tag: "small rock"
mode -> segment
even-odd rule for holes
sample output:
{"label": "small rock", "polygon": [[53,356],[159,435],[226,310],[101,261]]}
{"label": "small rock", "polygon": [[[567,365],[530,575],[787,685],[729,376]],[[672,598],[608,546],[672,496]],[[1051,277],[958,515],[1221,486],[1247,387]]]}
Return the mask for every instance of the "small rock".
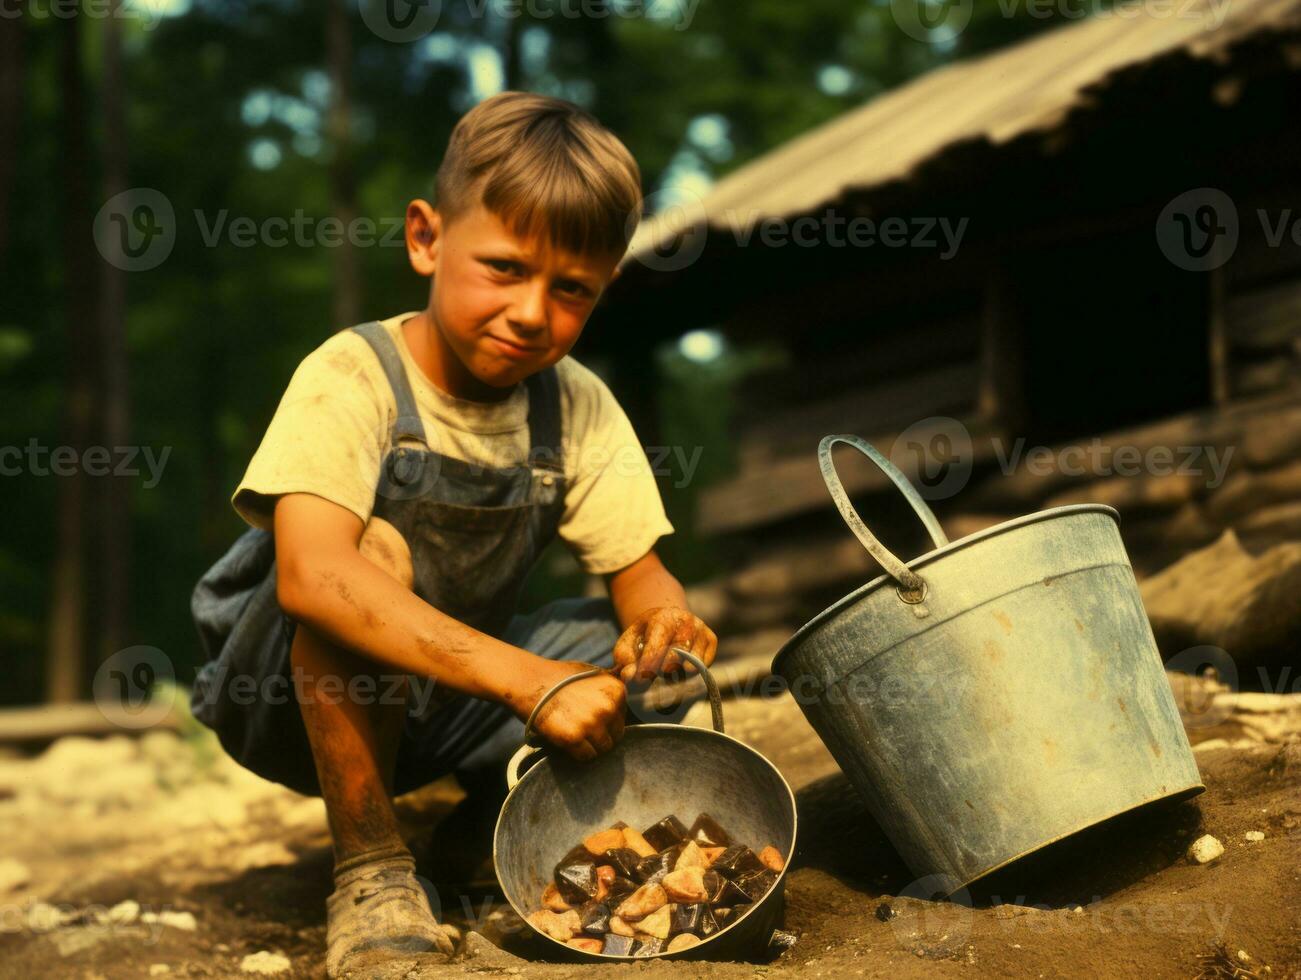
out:
{"label": "small rock", "polygon": [[1285,713],[1293,709],[1296,702],[1292,696],[1285,694],[1265,692],[1253,692],[1246,691],[1235,693],[1231,700],[1237,710],[1252,713],[1272,713],[1281,712]]}
{"label": "small rock", "polygon": [[771,935],[769,950],[778,955],[794,947],[800,937],[800,931],[794,930],[775,929]]}
{"label": "small rock", "polygon": [[662,880],[661,884],[669,899],[674,902],[690,904],[704,902],[710,897],[703,880],[705,868],[700,867],[683,867],[669,873]]}
{"label": "small rock", "polygon": [[623,846],[632,849],[641,857],[647,857],[656,853],[655,848],[648,843],[640,832],[630,827],[624,827],[623,832]]}
{"label": "small rock", "polygon": [[581,932],[581,920],[577,911],[572,910],[562,913],[557,913],[546,910],[540,910],[528,916],[527,922],[540,932],[560,942],[565,942]]}
{"label": "small rock", "polygon": [[519,968],[525,961],[499,948],[478,932],[472,931],[466,934],[465,939],[456,958],[458,962],[472,962],[476,969],[504,969],[512,973],[520,973]]}
{"label": "small rock", "polygon": [[702,940],[697,936],[690,933],[682,933],[672,938],[667,947],[667,952],[676,952],[699,944]]}
{"label": "small rock", "polygon": [[1187,852],[1188,859],[1193,863],[1204,864],[1210,863],[1223,855],[1225,850],[1221,842],[1213,836],[1208,834],[1198,838],[1190,846]]}
{"label": "small rock", "polygon": [[1003,919],[1015,918],[1040,912],[1051,911],[1046,905],[1024,905],[1013,903],[1003,903],[994,907],[992,913],[996,918]]}
{"label": "small rock", "polygon": [[554,882],[548,884],[542,894],[541,902],[544,908],[553,912],[562,913],[574,907],[563,898]]}
{"label": "small rock", "polygon": [[170,972],[170,965],[163,963],[150,964],[149,971],[149,976],[159,976],[167,974]]}
{"label": "small rock", "polygon": [[29,907],[26,918],[27,928],[34,933],[48,932],[61,926],[64,921],[64,913],[52,905],[42,902],[38,902]]}
{"label": "small rock", "polygon": [[671,929],[672,906],[666,904],[637,923],[637,930],[662,940],[667,940]]}
{"label": "small rock", "polygon": [[263,950],[256,953],[247,955],[241,960],[240,967],[241,972],[270,975],[284,972],[290,969],[291,963],[287,956]]}
{"label": "small rock", "polygon": [[717,847],[701,847],[701,852],[705,859],[707,865],[712,865],[722,854],[726,852],[727,848],[722,846]]}
{"label": "small rock", "polygon": [[623,846],[625,838],[622,829],[612,828],[588,836],[583,842],[584,847],[594,856],[601,857],[607,850]]}
{"label": "small rock", "polygon": [[698,844],[693,840],[688,842],[681,852],[674,866],[674,870],[683,870],[691,867],[706,868],[709,863]]}
{"label": "small rock", "polygon": [[138,903],[132,900],[124,900],[108,910],[106,919],[109,923],[117,925],[128,925],[133,923],[140,917],[140,907]]}
{"label": "small rock", "polygon": [[194,915],[189,912],[180,912],[169,910],[165,910],[158,912],[145,912],[140,915],[140,920],[147,924],[157,923],[186,931],[192,932],[196,930],[197,922]]}
{"label": "small rock", "polygon": [[618,916],[626,920],[637,921],[649,915],[668,903],[668,895],[659,883],[649,882],[641,886],[624,900],[615,911]]}
{"label": "small rock", "polygon": [[784,859],[780,851],[772,845],[768,845],[761,850],[758,856],[760,861],[771,870],[781,872],[784,868]]}
{"label": "small rock", "polygon": [[1262,832],[1253,830],[1245,833],[1246,840],[1253,842],[1259,842],[1264,840],[1266,835]]}
{"label": "small rock", "polygon": [[20,861],[10,858],[0,859],[0,895],[25,887],[30,881],[31,877],[30,869]]}

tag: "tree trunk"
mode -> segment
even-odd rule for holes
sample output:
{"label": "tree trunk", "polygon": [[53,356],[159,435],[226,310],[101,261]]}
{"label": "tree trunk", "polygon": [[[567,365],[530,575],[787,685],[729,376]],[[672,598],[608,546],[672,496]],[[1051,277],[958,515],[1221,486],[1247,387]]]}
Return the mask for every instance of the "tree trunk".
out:
{"label": "tree trunk", "polygon": [[[131,498],[133,485],[129,477],[105,476],[97,498],[99,505],[99,586],[102,599],[102,620],[99,638],[99,662],[125,647],[130,627],[131,523]],[[98,322],[100,338],[102,405],[101,431],[104,445],[110,448],[128,445],[130,428],[128,363],[125,339],[125,272],[107,261],[101,264]],[[103,115],[103,194],[105,201],[127,190],[126,132],[119,9],[121,0],[111,0],[108,17],[103,21],[103,66],[101,107]]]}
{"label": "tree trunk", "polygon": [[344,329],[360,320],[361,292],[358,257],[355,245],[350,240],[357,216],[356,187],[351,148],[350,90],[352,49],[346,0],[330,0],[327,14],[326,31],[327,60],[331,85],[331,101],[327,118],[327,130],[330,147],[329,180],[333,214],[344,224],[343,242],[335,249],[333,311],[335,329]]}
{"label": "tree trunk", "polygon": [[0,266],[3,266],[8,238],[10,193],[16,161],[22,107],[21,99],[23,68],[23,20],[19,18],[0,18]]}
{"label": "tree trunk", "polygon": [[[61,122],[62,247],[64,276],[66,350],[63,443],[82,454],[91,428],[94,400],[92,366],[94,362],[94,277],[97,270],[92,254],[91,213],[88,208],[87,125],[83,75],[80,55],[81,17],[59,20],[60,43],[59,66],[63,103]],[[45,686],[48,701],[75,701],[84,689],[85,641],[85,556],[83,550],[86,501],[85,475],[79,466],[58,481],[57,548],[53,569]]]}

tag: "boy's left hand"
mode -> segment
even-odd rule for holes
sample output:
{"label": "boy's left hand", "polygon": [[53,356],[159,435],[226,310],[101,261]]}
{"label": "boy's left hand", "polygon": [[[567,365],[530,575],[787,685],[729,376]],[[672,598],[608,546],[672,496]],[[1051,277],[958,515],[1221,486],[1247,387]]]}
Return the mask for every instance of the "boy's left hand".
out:
{"label": "boy's left hand", "polygon": [[[697,656],[707,665],[712,663],[717,649],[717,637],[705,623],[685,608],[674,606],[661,606],[644,611],[624,632],[614,647],[613,656],[616,675],[627,684],[647,684],[659,674],[670,674],[683,668],[683,659],[670,651],[672,646],[681,646]],[[686,669],[693,673],[695,668],[687,663]]]}

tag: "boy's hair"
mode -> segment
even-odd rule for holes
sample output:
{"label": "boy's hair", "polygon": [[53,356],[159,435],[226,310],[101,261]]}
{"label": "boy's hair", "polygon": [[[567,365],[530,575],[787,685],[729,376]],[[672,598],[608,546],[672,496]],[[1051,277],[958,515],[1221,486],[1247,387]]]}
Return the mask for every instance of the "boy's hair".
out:
{"label": "boy's hair", "polygon": [[436,177],[435,204],[445,221],[451,222],[480,201],[521,238],[543,235],[555,246],[580,255],[622,256],[636,227],[642,205],[639,167],[623,143],[586,111],[567,101],[530,93],[507,91],[484,100],[464,115],[455,127]]}

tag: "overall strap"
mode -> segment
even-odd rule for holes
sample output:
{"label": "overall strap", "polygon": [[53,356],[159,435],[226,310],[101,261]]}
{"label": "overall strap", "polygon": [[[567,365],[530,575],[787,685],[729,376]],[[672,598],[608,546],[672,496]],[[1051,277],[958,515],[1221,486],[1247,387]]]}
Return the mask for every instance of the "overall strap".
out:
{"label": "overall strap", "polygon": [[529,460],[532,467],[554,471],[563,476],[561,409],[559,382],[554,366],[549,366],[542,371],[529,376],[525,382],[529,397],[528,422],[530,443]]}
{"label": "overall strap", "polygon": [[371,321],[350,328],[368,341],[375,352],[387,377],[396,400],[397,414],[392,433],[392,446],[396,449],[404,439],[415,439],[423,444],[428,445],[413,393],[400,355],[389,333],[379,321]]}

